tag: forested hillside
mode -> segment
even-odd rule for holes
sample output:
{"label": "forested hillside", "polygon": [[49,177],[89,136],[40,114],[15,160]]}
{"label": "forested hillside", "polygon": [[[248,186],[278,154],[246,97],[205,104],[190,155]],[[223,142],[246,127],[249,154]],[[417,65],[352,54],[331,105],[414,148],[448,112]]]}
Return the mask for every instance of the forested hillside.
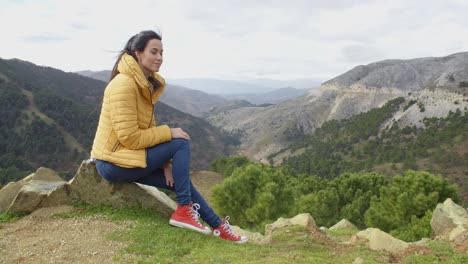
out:
{"label": "forested hillside", "polygon": [[[464,192],[468,191],[467,181],[468,175],[468,117],[466,112],[451,112],[447,117],[424,119],[424,126],[419,128],[415,126],[399,127],[397,122],[388,122],[395,112],[409,107],[418,102],[412,101],[406,101],[401,97],[390,101],[383,106],[344,120],[332,120],[325,123],[313,133],[282,151],[301,153],[284,160],[284,164],[298,172],[316,175],[323,178],[332,179],[345,172],[376,171],[389,175],[409,169],[420,169],[440,174],[459,184]],[[271,160],[282,152],[270,156]],[[422,105],[419,111],[424,111]]]}
{"label": "forested hillside", "polygon": [[[15,59],[11,60],[0,59],[0,128],[0,185],[19,179],[41,166],[49,167],[57,171],[66,178],[71,178],[83,159],[88,158],[98,121],[103,93],[106,83],[72,73],[68,73],[48,67],[41,67],[28,62]],[[223,134],[218,130],[203,120],[176,110],[160,102],[156,106],[156,118],[159,124],[168,124],[173,127],[181,127],[191,135],[192,141],[192,168],[197,169],[206,169],[212,160],[228,153],[229,146],[228,142],[235,144],[235,140]]]}

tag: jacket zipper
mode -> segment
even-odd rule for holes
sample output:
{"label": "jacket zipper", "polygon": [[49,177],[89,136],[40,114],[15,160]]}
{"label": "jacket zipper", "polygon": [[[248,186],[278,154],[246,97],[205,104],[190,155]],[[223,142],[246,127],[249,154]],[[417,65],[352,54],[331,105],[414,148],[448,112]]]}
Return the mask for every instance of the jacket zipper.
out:
{"label": "jacket zipper", "polygon": [[120,144],[120,143],[118,140],[112,149],[112,152],[115,152],[117,148]]}

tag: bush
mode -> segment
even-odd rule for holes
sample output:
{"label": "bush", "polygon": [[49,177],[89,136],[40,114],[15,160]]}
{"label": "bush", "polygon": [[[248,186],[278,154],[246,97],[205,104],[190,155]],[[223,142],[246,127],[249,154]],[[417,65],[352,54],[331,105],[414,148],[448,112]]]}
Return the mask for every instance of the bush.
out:
{"label": "bush", "polygon": [[246,157],[241,156],[237,156],[235,157],[225,157],[219,158],[213,161],[210,166],[210,170],[221,174],[226,177],[232,176],[231,175],[235,169],[243,166],[244,165],[251,163]]}
{"label": "bush", "polygon": [[411,220],[409,224],[397,229],[390,232],[391,235],[405,241],[416,241],[424,237],[431,237],[432,229],[430,223],[432,216],[432,211],[428,210],[425,215],[421,218],[416,217],[415,215],[411,216]]}
{"label": "bush", "polygon": [[408,171],[402,176],[395,176],[389,186],[385,186],[380,189],[380,197],[373,196],[371,200],[369,209],[365,212],[365,222],[368,227],[376,227],[386,232],[395,231],[397,235],[402,235],[401,239],[406,239],[410,238],[415,240],[420,239],[422,235],[427,233],[424,227],[417,227],[427,219],[428,211],[433,211],[438,203],[445,201],[448,197],[458,202],[457,190],[455,185],[450,185],[447,180],[438,175],[434,175],[430,173],[422,171]]}
{"label": "bush", "polygon": [[294,202],[293,192],[288,183],[291,177],[283,172],[286,170],[272,168],[259,164],[250,164],[246,166],[235,170],[231,176],[227,178],[213,189],[212,197],[214,208],[222,215],[230,215],[233,222],[242,226],[259,230],[263,224],[273,221],[282,216],[288,216],[291,210],[291,206]]}

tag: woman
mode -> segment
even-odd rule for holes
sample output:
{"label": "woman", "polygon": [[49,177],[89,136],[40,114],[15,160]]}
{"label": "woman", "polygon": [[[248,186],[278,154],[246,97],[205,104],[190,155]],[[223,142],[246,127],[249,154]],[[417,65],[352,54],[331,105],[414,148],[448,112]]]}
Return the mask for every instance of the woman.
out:
{"label": "woman", "polygon": [[[112,72],[110,81],[105,90],[99,122],[91,153],[92,157],[96,159],[96,166],[99,174],[105,179],[111,182],[135,182],[171,190],[176,192],[177,209],[172,215],[169,222],[171,225],[196,231],[206,234],[213,234],[224,239],[238,243],[246,242],[247,238],[236,235],[232,230],[227,217],[223,219],[216,215],[193,185],[189,177],[190,151],[190,136],[180,128],[170,128],[166,125],[156,126],[154,116],[154,105],[165,89],[165,80],[157,73],[163,61],[163,50],[160,36],[153,31],[143,31],[130,38],[116,62]],[[204,226],[198,221],[200,216],[212,229]]]}

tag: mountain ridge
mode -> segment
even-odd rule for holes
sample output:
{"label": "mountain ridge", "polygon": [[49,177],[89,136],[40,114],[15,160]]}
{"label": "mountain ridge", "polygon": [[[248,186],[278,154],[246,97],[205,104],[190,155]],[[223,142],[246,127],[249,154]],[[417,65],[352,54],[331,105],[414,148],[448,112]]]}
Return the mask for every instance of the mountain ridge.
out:
{"label": "mountain ridge", "polygon": [[[244,107],[208,116],[208,120],[214,125],[229,131],[240,131],[241,137],[240,153],[245,155],[257,161],[268,163],[267,157],[272,154],[286,147],[295,140],[311,133],[325,122],[334,119],[343,119],[382,106],[388,101],[401,96],[409,101],[416,100],[420,104],[425,106],[422,113],[416,105],[399,114],[397,121],[403,124],[420,126],[423,118],[447,116],[450,111],[454,112],[458,109],[466,112],[468,88],[464,87],[459,87],[461,82],[468,80],[468,52],[461,52],[444,57],[433,59],[429,58],[413,59],[411,63],[417,63],[421,72],[414,76],[414,71],[407,72],[408,62],[401,60],[390,60],[372,63],[366,66],[358,66],[343,74],[323,83],[319,89],[310,90],[307,95],[273,106],[260,108]],[[430,67],[419,66],[423,62],[430,62]],[[377,81],[382,74],[383,81]],[[388,83],[390,86],[379,85]],[[374,70],[373,65],[379,65]],[[433,65],[440,65],[436,69]],[[422,84],[419,88],[415,84]],[[261,140],[257,135],[262,135]],[[443,67],[449,65],[448,69]],[[381,69],[390,70],[386,72]],[[423,71],[428,68],[428,72]]]}

